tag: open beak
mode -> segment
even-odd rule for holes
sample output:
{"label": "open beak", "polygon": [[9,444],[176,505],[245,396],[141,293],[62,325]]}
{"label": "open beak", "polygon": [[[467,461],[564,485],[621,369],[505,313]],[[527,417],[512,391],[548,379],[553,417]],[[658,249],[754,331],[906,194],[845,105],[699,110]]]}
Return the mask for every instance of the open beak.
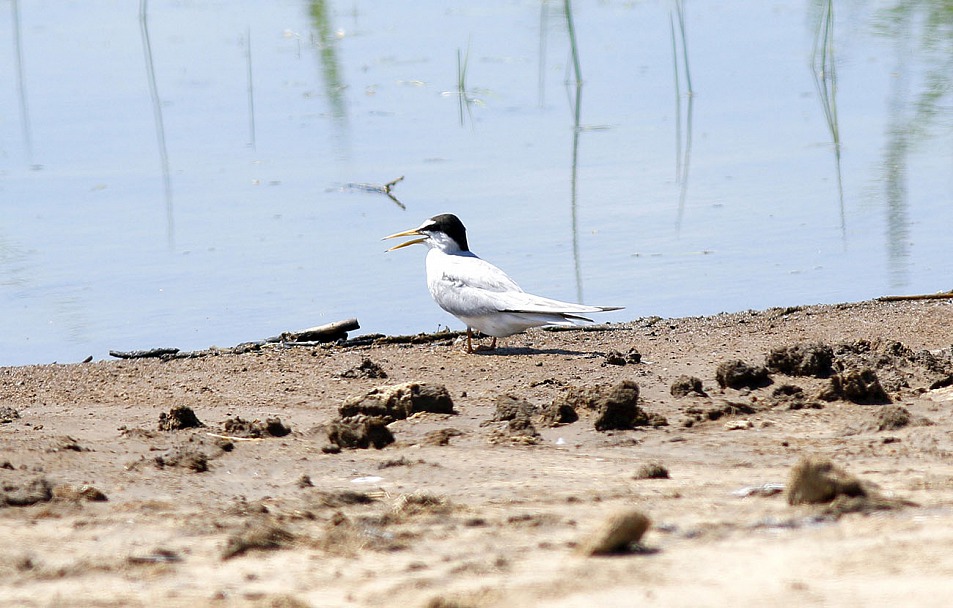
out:
{"label": "open beak", "polygon": [[387,236],[381,240],[384,240],[401,237],[414,236],[420,237],[397,245],[388,249],[387,251],[392,251],[412,245],[425,242],[428,237],[419,231],[416,227],[415,229],[408,230]]}

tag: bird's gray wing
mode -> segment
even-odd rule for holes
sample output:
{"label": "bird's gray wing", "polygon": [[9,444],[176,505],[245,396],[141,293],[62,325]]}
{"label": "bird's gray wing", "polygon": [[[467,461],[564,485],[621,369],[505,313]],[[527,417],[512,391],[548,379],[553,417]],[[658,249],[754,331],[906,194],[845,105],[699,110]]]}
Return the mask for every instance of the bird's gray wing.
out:
{"label": "bird's gray wing", "polygon": [[512,312],[566,315],[571,318],[575,315],[619,309],[621,307],[607,307],[589,306],[561,301],[526,293],[504,271],[476,256],[455,256],[445,261],[441,278],[436,286],[435,296],[440,304],[451,313],[475,316],[495,312]]}

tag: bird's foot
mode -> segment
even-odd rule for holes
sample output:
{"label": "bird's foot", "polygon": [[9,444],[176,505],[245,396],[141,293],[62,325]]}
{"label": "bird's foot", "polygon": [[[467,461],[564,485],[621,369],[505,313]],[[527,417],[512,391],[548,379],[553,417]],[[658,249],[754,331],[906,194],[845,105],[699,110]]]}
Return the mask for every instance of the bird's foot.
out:
{"label": "bird's foot", "polygon": [[475,348],[472,344],[472,331],[469,327],[467,330],[467,350],[466,352],[471,354],[479,352],[491,351],[496,349],[496,337],[493,337],[490,346],[478,345]]}

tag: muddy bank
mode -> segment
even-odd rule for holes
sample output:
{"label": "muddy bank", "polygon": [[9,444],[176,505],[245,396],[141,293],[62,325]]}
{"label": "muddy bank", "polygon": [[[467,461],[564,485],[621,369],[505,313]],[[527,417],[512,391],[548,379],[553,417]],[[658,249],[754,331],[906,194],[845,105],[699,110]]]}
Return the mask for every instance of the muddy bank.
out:
{"label": "muddy bank", "polygon": [[683,319],[648,318],[586,331],[534,331],[505,340],[496,352],[466,356],[454,336],[428,341],[366,341],[280,348],[273,345],[194,358],[138,359],[0,369],[0,534],[9,541],[0,548],[0,604],[88,606],[380,606],[561,606],[694,605],[755,602],[768,605],[939,605],[953,590],[948,546],[953,538],[953,306],[945,302],[913,301],[798,307]]}

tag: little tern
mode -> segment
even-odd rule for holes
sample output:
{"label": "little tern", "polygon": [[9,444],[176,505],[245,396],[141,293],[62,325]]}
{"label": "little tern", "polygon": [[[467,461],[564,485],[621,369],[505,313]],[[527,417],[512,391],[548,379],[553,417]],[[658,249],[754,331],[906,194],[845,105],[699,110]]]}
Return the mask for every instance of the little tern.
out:
{"label": "little tern", "polygon": [[496,338],[509,336],[534,326],[555,325],[573,325],[575,321],[592,321],[581,314],[618,310],[624,307],[608,306],[590,306],[560,301],[527,293],[499,268],[480,258],[469,250],[464,224],[454,214],[441,214],[428,219],[416,228],[387,236],[382,240],[411,236],[418,237],[386,250],[391,251],[419,243],[426,244],[429,248],[426,260],[427,284],[432,297],[440,307],[465,323],[467,327],[467,352],[472,353],[472,333],[474,329],[493,338],[490,350],[496,347]]}

